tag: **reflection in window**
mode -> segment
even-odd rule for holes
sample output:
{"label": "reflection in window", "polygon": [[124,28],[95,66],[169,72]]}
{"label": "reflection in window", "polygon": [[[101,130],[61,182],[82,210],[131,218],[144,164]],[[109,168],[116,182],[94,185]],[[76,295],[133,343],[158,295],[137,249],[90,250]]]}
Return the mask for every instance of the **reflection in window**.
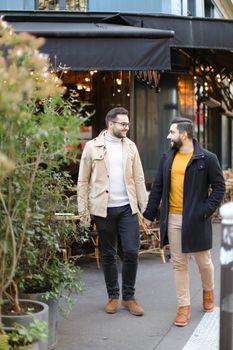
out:
{"label": "reflection in window", "polygon": [[210,0],[205,0],[204,6],[205,8],[205,17],[208,17],[213,18],[214,16],[214,6]]}
{"label": "reflection in window", "polygon": [[36,9],[39,10],[46,10],[44,11],[51,10],[55,10],[60,11],[58,10],[75,11],[87,11],[88,5],[88,0],[37,0],[36,3]]}
{"label": "reflection in window", "polygon": [[188,0],[187,7],[188,5],[188,15],[191,16],[196,16],[196,0]]}

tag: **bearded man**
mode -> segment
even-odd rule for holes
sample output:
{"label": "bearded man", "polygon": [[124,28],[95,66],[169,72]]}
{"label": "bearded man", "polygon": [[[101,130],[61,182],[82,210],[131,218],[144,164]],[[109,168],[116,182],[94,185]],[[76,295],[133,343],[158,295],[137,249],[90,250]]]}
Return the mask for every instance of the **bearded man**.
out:
{"label": "bearded man", "polygon": [[225,189],[225,181],[216,155],[201,147],[194,138],[194,128],[193,123],[190,119],[177,117],[171,121],[170,129],[167,138],[170,142],[171,149],[161,157],[160,164],[152,188],[146,210],[143,214],[145,224],[150,226],[157,216],[161,204],[160,222],[161,248],[169,243],[174,269],[176,291],[178,306],[175,322],[175,326],[186,326],[190,318],[190,300],[188,260],[189,253],[193,254],[199,269],[203,291],[203,308],[207,313],[214,310],[214,268],[211,257],[210,250],[212,246],[212,231],[211,216],[221,203]]}

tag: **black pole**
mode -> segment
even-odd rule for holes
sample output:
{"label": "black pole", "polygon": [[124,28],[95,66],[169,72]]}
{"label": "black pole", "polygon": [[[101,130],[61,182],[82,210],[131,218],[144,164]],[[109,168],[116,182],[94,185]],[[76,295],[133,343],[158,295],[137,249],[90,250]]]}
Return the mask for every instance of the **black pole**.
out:
{"label": "black pole", "polygon": [[220,210],[220,213],[222,217],[222,239],[220,255],[221,267],[221,284],[220,307],[220,339],[219,350],[233,350],[233,202],[230,202],[223,205]]}
{"label": "black pole", "polygon": [[197,84],[197,111],[196,109],[197,117],[197,138],[200,143],[200,86],[201,85]]}

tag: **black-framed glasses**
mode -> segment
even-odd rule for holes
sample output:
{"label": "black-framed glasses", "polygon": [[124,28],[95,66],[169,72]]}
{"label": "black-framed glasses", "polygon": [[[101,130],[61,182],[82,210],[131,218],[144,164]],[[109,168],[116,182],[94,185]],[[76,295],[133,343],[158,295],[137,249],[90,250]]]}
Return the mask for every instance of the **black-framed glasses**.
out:
{"label": "black-framed glasses", "polygon": [[111,121],[114,123],[120,124],[122,127],[127,128],[125,127],[130,127],[130,123],[124,122]]}

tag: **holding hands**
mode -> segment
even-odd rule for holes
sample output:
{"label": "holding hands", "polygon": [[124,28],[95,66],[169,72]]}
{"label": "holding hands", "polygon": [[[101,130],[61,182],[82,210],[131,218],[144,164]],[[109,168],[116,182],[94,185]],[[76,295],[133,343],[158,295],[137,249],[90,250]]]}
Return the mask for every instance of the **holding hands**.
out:
{"label": "holding hands", "polygon": [[152,224],[152,221],[149,220],[145,218],[143,218],[143,221],[145,225],[149,228]]}

